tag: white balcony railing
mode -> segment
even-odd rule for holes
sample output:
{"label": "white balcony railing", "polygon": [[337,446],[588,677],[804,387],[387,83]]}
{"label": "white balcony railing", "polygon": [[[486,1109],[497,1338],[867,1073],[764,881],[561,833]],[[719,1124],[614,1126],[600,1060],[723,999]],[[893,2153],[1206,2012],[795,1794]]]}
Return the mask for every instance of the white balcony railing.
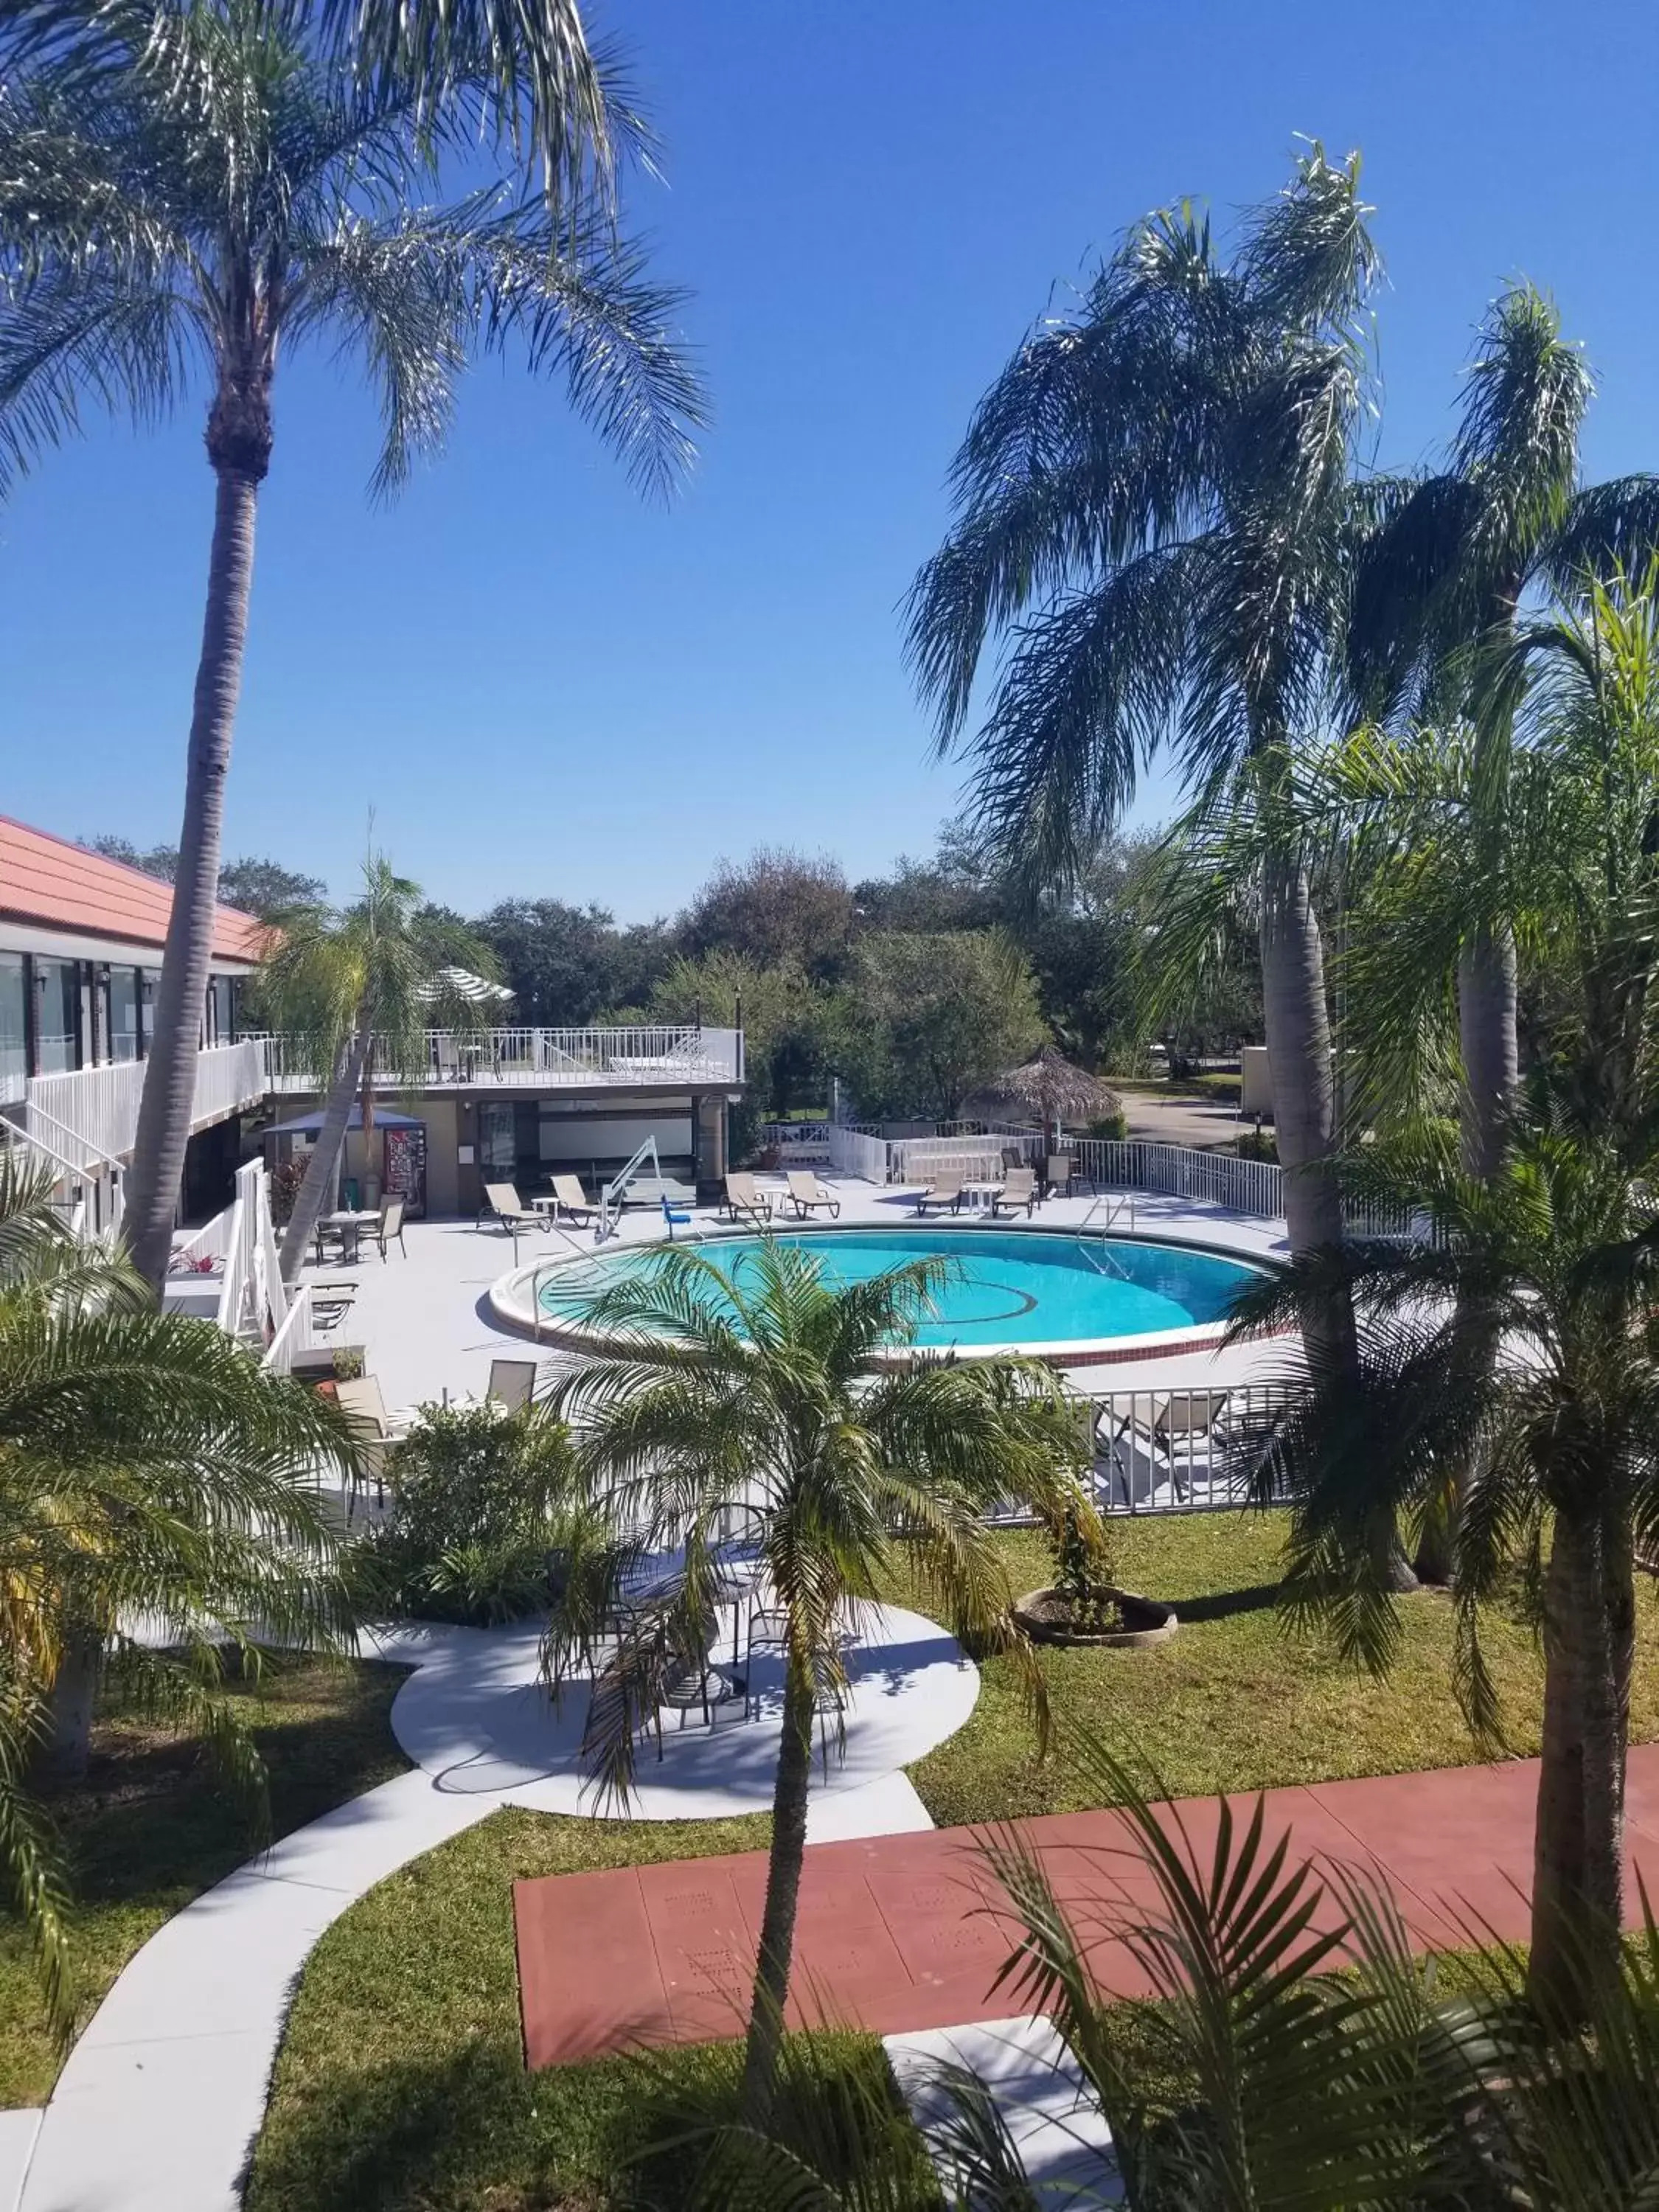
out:
{"label": "white balcony railing", "polygon": [[[471,1034],[435,1030],[425,1031],[416,1066],[398,1066],[377,1040],[375,1080],[392,1091],[503,1085],[538,1090],[735,1085],[744,1079],[742,1031],[689,1024],[605,1026],[495,1028]],[[314,1094],[319,1088],[315,1066],[285,1037],[264,1037],[270,1088],[277,1092]]]}
{"label": "white balcony railing", "polygon": [[[76,1164],[94,1170],[100,1161],[124,1158],[134,1145],[146,1063],[130,1061],[32,1078],[27,1083],[22,1126],[29,1134],[39,1133],[66,1150],[65,1132],[77,1139],[86,1156]],[[257,1040],[206,1049],[197,1055],[191,1129],[204,1128],[261,1100],[267,1091],[264,1048]]]}
{"label": "white balcony railing", "polygon": [[[527,1087],[538,1090],[693,1087],[736,1085],[744,1079],[742,1031],[683,1025],[491,1029],[471,1036],[437,1030],[425,1033],[422,1060],[413,1067],[393,1066],[385,1053],[377,1053],[376,1079],[387,1089],[416,1091],[458,1085]],[[133,1060],[37,1076],[27,1080],[21,1127],[50,1146],[65,1153],[77,1169],[94,1173],[130,1153],[134,1142],[147,1062]],[[315,1094],[316,1072],[288,1038],[252,1036],[234,1044],[204,1049],[197,1057],[191,1127],[197,1131],[257,1103],[270,1092]]]}

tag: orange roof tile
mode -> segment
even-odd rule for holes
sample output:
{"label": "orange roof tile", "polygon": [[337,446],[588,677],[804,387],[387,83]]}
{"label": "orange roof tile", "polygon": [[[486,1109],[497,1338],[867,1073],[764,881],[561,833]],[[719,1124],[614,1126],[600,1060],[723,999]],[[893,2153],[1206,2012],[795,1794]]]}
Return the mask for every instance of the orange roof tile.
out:
{"label": "orange roof tile", "polygon": [[[164,944],[173,902],[173,886],[143,872],[0,815],[0,915],[40,927],[117,939],[159,951]],[[264,926],[251,915],[222,905],[216,919],[212,952],[219,957],[254,963],[260,957],[266,934]]]}

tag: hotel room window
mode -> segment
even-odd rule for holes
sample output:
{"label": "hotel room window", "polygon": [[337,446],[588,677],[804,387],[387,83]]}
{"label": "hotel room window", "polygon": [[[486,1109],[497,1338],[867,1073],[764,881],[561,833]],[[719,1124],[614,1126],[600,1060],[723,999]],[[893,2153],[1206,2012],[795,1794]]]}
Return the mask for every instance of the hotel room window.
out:
{"label": "hotel room window", "polygon": [[139,1058],[139,973],[135,968],[117,966],[111,969],[109,992],[111,1057],[117,1061],[131,1061]]}
{"label": "hotel room window", "polygon": [[81,1065],[81,989],[80,963],[38,957],[34,963],[38,1015],[37,1047],[38,1072],[43,1073],[72,1071]]}
{"label": "hotel room window", "polygon": [[21,955],[0,954],[0,1097],[9,1102],[21,1097],[28,1072],[27,1050],[26,989],[24,962]]}

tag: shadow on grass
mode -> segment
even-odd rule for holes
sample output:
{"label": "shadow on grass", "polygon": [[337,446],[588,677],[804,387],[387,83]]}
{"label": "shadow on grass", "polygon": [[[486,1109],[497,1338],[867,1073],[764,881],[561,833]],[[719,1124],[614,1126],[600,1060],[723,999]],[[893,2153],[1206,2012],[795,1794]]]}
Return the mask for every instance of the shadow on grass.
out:
{"label": "shadow on grass", "polygon": [[1278,1600],[1279,1587],[1277,1583],[1265,1583],[1228,1591],[1209,1593],[1190,1598],[1162,1601],[1172,1604],[1180,1622],[1185,1625],[1212,1621],[1271,1608]]}
{"label": "shadow on grass", "polygon": [[[678,2212],[697,2177],[696,2132],[736,2116],[743,2052],[740,2040],[622,2054],[526,2075],[519,2052],[484,2041],[423,2061],[356,2064],[282,2081],[247,2183],[247,2212],[477,2212],[484,2206],[515,2211],[648,2204],[656,2212]],[[815,2070],[863,2089],[850,2108],[894,2095],[878,2041],[866,2035],[836,2033],[809,2039],[823,2051]],[[787,2082],[780,2094],[780,2125],[788,2124]]]}
{"label": "shadow on grass", "polygon": [[525,2179],[526,2077],[496,2051],[485,2046],[463,2050],[438,2063],[346,2068],[283,2100],[259,2142],[246,2187],[249,2212],[362,2212],[362,2208],[468,2203],[467,2186],[483,2166],[498,2182]]}

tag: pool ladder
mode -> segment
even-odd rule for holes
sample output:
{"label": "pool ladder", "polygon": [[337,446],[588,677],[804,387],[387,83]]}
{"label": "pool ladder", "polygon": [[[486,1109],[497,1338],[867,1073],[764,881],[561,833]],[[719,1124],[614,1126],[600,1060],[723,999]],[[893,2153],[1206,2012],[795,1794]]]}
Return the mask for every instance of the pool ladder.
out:
{"label": "pool ladder", "polygon": [[[1107,1248],[1113,1235],[1126,1224],[1131,1235],[1135,1231],[1135,1210],[1133,1193],[1100,1194],[1095,1198],[1077,1231],[1079,1249],[1097,1271],[1125,1281],[1130,1279],[1126,1270],[1111,1256]],[[1101,1247],[1098,1259],[1091,1249],[1091,1232]],[[1095,1229],[1096,1218],[1103,1206],[1106,1210],[1104,1220]]]}

